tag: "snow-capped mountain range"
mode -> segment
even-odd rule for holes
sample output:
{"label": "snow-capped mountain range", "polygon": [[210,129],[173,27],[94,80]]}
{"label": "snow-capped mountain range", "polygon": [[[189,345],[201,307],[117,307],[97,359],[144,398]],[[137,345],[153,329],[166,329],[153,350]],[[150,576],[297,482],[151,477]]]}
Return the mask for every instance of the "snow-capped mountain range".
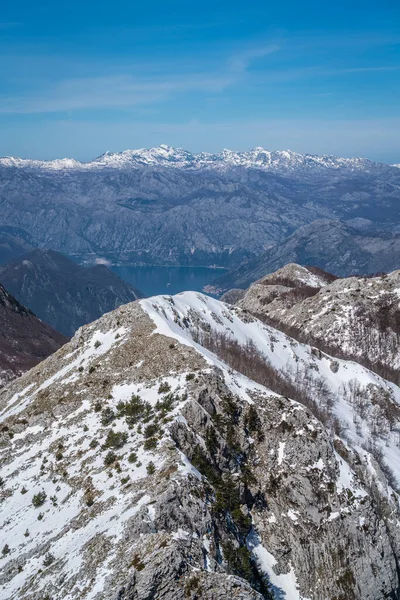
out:
{"label": "snow-capped mountain range", "polygon": [[[69,159],[44,162],[11,158],[0,159],[0,260],[3,247],[8,248],[7,258],[20,247],[43,247],[85,260],[105,259],[118,263],[142,265],[217,265],[231,268],[269,253],[268,264],[275,264],[286,241],[299,230],[321,220],[326,222],[323,233],[318,223],[314,230],[312,248],[307,248],[302,240],[294,257],[290,246],[282,264],[292,261],[324,267],[327,259],[331,270],[343,275],[368,270],[393,270],[398,267],[396,249],[399,242],[400,220],[398,205],[400,197],[400,169],[360,158],[351,159],[297,154],[289,151],[270,152],[261,148],[246,152],[224,151],[218,154],[196,154],[166,146],[149,149],[106,154],[86,164]],[[348,252],[338,254],[336,246],[342,238],[348,238]],[[330,237],[339,241],[323,247]]]}
{"label": "snow-capped mountain range", "polygon": [[7,157],[0,158],[0,165],[11,167],[28,168],[37,168],[47,170],[87,170],[100,169],[105,167],[118,169],[145,166],[156,166],[190,169],[199,169],[210,168],[221,169],[241,166],[247,168],[255,168],[271,170],[307,168],[309,169],[318,168],[364,170],[374,168],[375,163],[365,158],[344,158],[328,155],[313,155],[296,153],[290,150],[278,151],[270,151],[260,147],[241,152],[225,149],[218,153],[192,153],[180,148],[175,148],[165,145],[147,149],[128,150],[120,152],[107,152],[89,162],[82,162],[69,158],[44,161]]}

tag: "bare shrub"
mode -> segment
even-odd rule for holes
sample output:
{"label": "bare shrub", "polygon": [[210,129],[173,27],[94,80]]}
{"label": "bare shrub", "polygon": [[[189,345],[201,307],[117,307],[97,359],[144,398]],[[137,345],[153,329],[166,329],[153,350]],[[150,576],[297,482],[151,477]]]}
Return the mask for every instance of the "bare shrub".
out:
{"label": "bare shrub", "polygon": [[249,341],[244,346],[222,333],[212,331],[199,334],[197,341],[217,355],[231,367],[249,378],[279,394],[296,400],[308,408],[320,420],[325,424],[334,427],[334,421],[332,410],[335,400],[328,387],[322,379],[314,376],[306,369],[297,369],[295,373],[289,371],[283,372],[275,370],[264,354],[259,351],[253,342]]}

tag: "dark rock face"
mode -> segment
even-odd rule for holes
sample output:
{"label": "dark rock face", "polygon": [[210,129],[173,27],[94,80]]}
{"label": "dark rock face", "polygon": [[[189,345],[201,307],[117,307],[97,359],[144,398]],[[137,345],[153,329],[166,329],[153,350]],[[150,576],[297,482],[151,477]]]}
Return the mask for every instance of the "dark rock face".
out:
{"label": "dark rock face", "polygon": [[0,386],[20,375],[60,348],[68,339],[40,321],[34,314],[23,306],[0,285]]}
{"label": "dark rock face", "polygon": [[[400,194],[400,169],[362,159],[346,159],[301,155],[289,152],[269,152],[259,148],[247,153],[224,152],[214,155],[194,155],[178,149],[161,147],[146,151],[134,151],[105,155],[88,164],[65,160],[45,163],[15,159],[0,159],[0,202],[2,226],[19,228],[24,238],[37,247],[44,247],[82,258],[100,256],[135,264],[203,265],[216,264],[233,268],[242,262],[263,255],[268,248],[281,243],[297,229],[318,219],[342,219],[358,226],[366,220],[379,224],[388,236],[399,229],[398,203]],[[368,266],[359,256],[358,243],[348,248],[349,257],[342,268],[362,269]],[[379,235],[373,232],[371,241],[365,240],[365,246],[379,245]],[[284,259],[280,266],[290,260],[302,261],[297,255]],[[320,248],[315,251],[322,256],[324,248]],[[370,250],[377,256],[377,249]]]}
{"label": "dark rock face", "polygon": [[102,264],[84,268],[57,252],[36,249],[13,263],[0,268],[0,279],[16,298],[28,307],[44,321],[65,335],[70,336],[82,325],[95,319],[121,305],[135,300],[141,296],[139,292],[116,276],[113,272]]}
{"label": "dark rock face", "polygon": [[302,265],[313,265],[339,276],[348,276],[354,274],[370,274],[384,271],[389,272],[400,267],[400,234],[379,231],[373,227],[362,228],[351,226],[341,221],[329,220],[317,220],[298,229],[286,239],[270,248],[260,257],[241,265],[230,272],[226,273],[215,281],[215,285],[225,290],[234,287],[245,288],[267,274],[273,272],[289,263],[296,263]]}

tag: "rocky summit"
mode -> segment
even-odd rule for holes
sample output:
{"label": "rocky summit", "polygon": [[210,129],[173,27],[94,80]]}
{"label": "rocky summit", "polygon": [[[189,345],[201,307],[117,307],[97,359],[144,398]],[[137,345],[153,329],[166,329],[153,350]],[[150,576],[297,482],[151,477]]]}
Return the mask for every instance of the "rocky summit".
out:
{"label": "rocky summit", "polygon": [[68,344],[0,392],[1,451],[1,551],[0,598],[24,600],[119,600],[200,599],[376,600],[399,598],[400,586],[397,558],[399,554],[400,418],[400,388],[357,363],[329,356],[280,332],[241,309],[190,291],[174,296],[153,297],[123,306],[80,329]]}
{"label": "rocky summit", "polygon": [[226,299],[238,305],[301,340],[316,345],[321,349],[340,356],[357,360],[399,383],[400,361],[400,271],[369,277],[356,276],[344,278],[337,278],[319,269],[303,267],[295,264],[289,264],[277,271],[257,281],[240,294],[226,294]]}

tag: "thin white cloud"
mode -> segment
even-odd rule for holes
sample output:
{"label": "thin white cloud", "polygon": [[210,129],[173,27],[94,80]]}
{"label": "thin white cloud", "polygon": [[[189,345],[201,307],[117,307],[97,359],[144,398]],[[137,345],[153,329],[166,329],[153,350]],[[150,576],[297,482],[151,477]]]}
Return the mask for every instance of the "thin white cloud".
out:
{"label": "thin white cloud", "polygon": [[238,73],[246,71],[252,62],[258,59],[263,58],[280,50],[280,46],[276,45],[266,45],[264,46],[256,47],[243,51],[232,56],[229,62],[229,66],[231,71]]}
{"label": "thin white cloud", "polygon": [[118,109],[131,108],[149,105],[165,100],[177,93],[182,93],[193,91],[217,93],[222,91],[234,81],[230,74],[224,75],[203,74],[186,77],[167,76],[148,80],[126,75],[68,79],[45,89],[39,94],[34,94],[21,97],[0,97],[0,113],[50,113],[75,110],[112,108]]}
{"label": "thin white cloud", "polygon": [[[24,93],[24,95],[0,96],[0,113],[18,113],[22,114],[47,113],[91,109],[124,109],[156,104],[166,100],[175,95],[193,91],[205,93],[218,94],[238,81],[253,60],[266,56],[278,50],[278,46],[262,46],[236,54],[228,61],[228,65],[214,71],[185,74],[170,74],[160,75],[154,73],[150,76],[138,76],[123,74],[65,79],[57,83],[46,83],[39,92]],[[153,64],[153,69],[157,72],[157,66]]]}

